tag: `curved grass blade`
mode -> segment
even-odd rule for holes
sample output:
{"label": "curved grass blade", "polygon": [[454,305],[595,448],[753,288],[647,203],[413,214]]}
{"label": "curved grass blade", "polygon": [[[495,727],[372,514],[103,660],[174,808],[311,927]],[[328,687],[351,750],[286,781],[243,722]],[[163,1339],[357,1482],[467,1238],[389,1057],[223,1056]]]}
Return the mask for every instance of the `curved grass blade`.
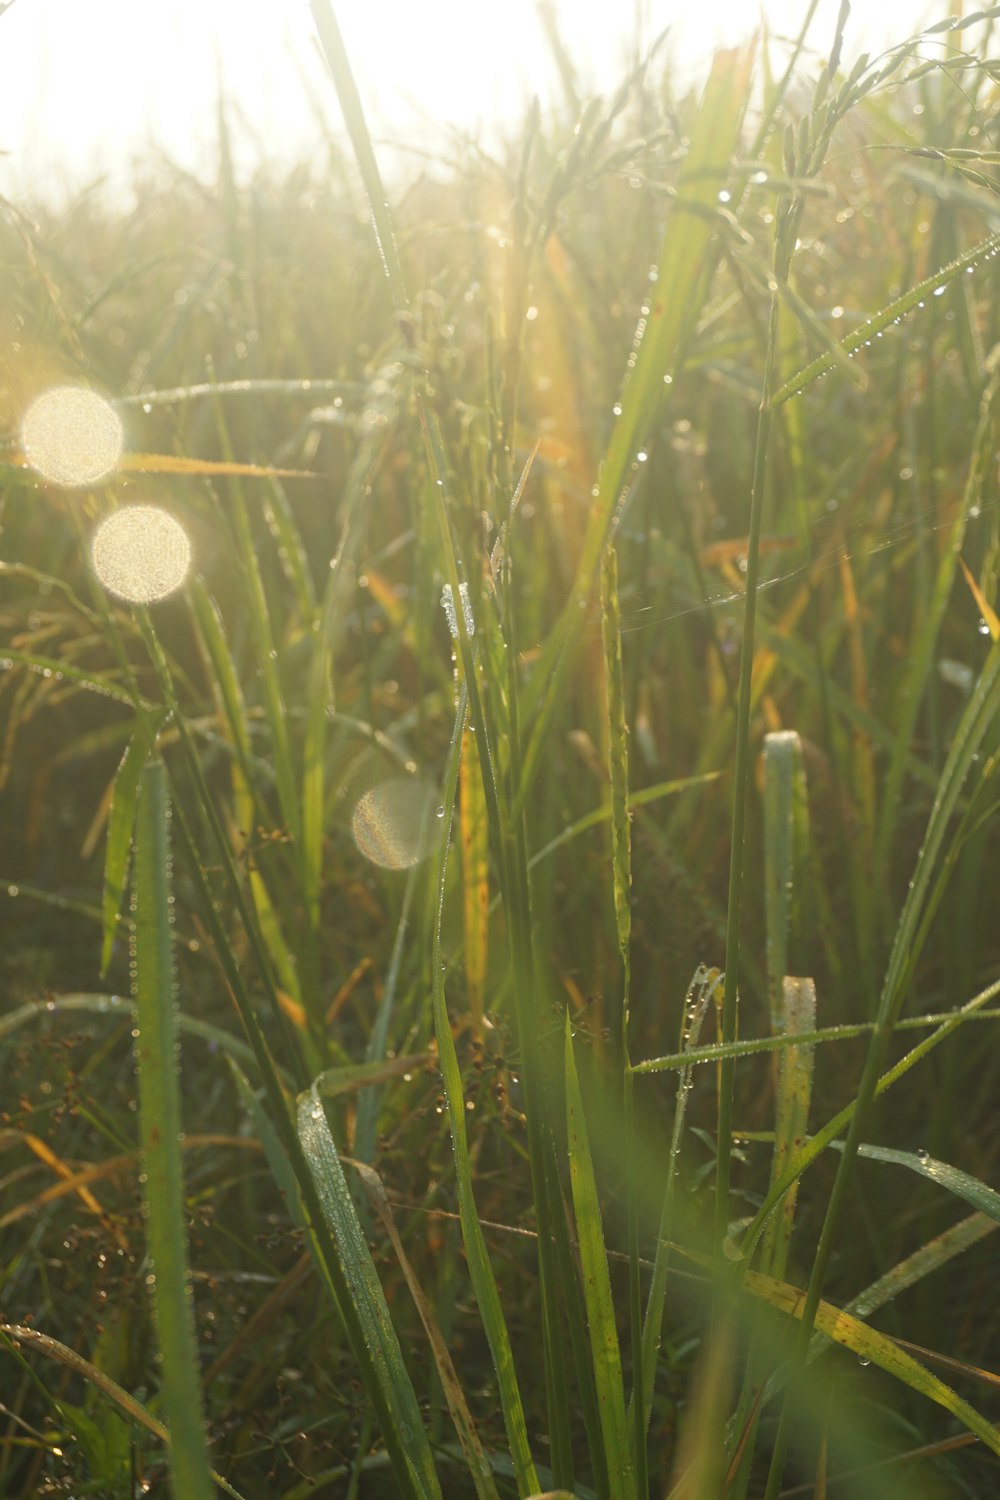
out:
{"label": "curved grass blade", "polygon": [[[1000,1455],[1000,1433],[986,1418],[948,1386],[890,1339],[830,1303],[819,1301],[815,1314],[815,1325],[818,1331],[864,1359],[869,1360],[920,1394],[951,1412],[993,1452]],[[744,1284],[750,1293],[793,1317],[802,1319],[805,1298],[801,1290],[758,1272],[747,1272]]]}
{"label": "curved grass blade", "polygon": [[389,1417],[390,1429],[382,1434],[391,1450],[395,1449],[405,1468],[410,1493],[434,1500],[440,1500],[441,1492],[422,1416],[372,1258],[360,1226],[319,1094],[314,1087],[298,1096],[297,1125],[299,1140],[321,1202],[325,1220],[335,1239],[347,1286]]}
{"label": "curved grass blade", "polygon": [[171,1467],[175,1492],[189,1500],[210,1500],[212,1490],[188,1269],[182,1152],[172,933],[169,804],[165,767],[156,759],[145,767],[138,793],[133,880],[135,1005],[138,1034],[135,1049],[139,1082],[140,1124],[146,1179],[146,1232],[154,1278],[154,1300],[158,1340],[162,1357],[163,1401],[171,1437]]}
{"label": "curved grass blade", "polygon": [[[974,268],[978,263],[994,258],[1000,250],[1000,235],[992,234],[876,313],[840,342],[840,350],[848,356],[852,356],[890,326],[921,305],[924,300],[941,292],[960,274]],[[795,374],[771,396],[769,404],[773,409],[798,394],[833,367],[837,361],[831,353],[825,353]]]}
{"label": "curved grass blade", "polygon": [[403,1246],[381,1178],[370,1166],[354,1160],[353,1165],[359,1174],[369,1199],[387,1234],[425,1330],[458,1439],[467,1462],[479,1500],[499,1500],[489,1458],[483,1449],[458,1376],[432,1307],[418,1280]]}
{"label": "curved grass blade", "polygon": [[[925,1152],[913,1153],[861,1143],[858,1147],[858,1155],[870,1159],[906,1167],[949,1191],[986,1216],[1000,1223],[1000,1193],[977,1178],[949,1164],[931,1157]],[[839,1142],[830,1142],[832,1149],[843,1150],[843,1145]]]}
{"label": "curved grass blade", "polygon": [[603,1445],[612,1495],[618,1500],[637,1494],[628,1434],[621,1360],[600,1207],[581,1094],[575,1064],[571,1026],[567,1011],[565,1022],[566,1101],[569,1169]]}
{"label": "curved grass blade", "polygon": [[[172,1442],[167,1427],[133,1396],[103,1371],[67,1345],[37,1329],[9,1323],[0,1323],[0,1336],[14,1343],[37,1351],[55,1359],[88,1381],[116,1406],[124,1418],[134,1422],[168,1445]],[[218,1473],[211,1471],[211,1478],[220,1489],[234,1500],[242,1500],[240,1493]]]}

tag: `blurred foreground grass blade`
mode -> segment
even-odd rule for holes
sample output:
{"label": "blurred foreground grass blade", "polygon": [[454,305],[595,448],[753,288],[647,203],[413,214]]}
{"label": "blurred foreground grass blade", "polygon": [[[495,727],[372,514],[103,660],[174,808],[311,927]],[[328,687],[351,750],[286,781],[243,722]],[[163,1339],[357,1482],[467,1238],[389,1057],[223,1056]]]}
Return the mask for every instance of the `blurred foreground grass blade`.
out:
{"label": "blurred foreground grass blade", "polygon": [[443,792],[444,815],[440,849],[432,963],[434,1024],[455,1160],[460,1219],[469,1272],[497,1378],[498,1389],[519,1495],[528,1496],[537,1493],[538,1481],[528,1442],[526,1423],[508,1331],[475,1200],[472,1167],[468,1146],[463,1083],[445,998],[442,932],[451,823],[456,801],[467,708],[467,694],[464,682],[460,691]]}
{"label": "blurred foreground grass blade", "polygon": [[361,1228],[319,1094],[314,1088],[299,1095],[297,1123],[300,1142],[317,1190],[328,1227],[335,1237],[346,1284],[389,1418],[389,1425],[382,1435],[393,1458],[397,1477],[405,1477],[406,1493],[440,1500],[441,1492],[420,1408],[406,1367],[384,1294]]}
{"label": "blurred foreground grass blade", "polygon": [[163,1400],[171,1441],[171,1466],[176,1500],[210,1500],[213,1490],[207,1452],[201,1382],[188,1273],[186,1219],[182,1159],[172,915],[169,803],[165,768],[155,759],[144,770],[138,794],[133,880],[135,1005],[138,1034],[135,1049],[139,1082],[141,1138],[146,1179],[146,1231],[153,1274],[157,1332],[162,1359]]}
{"label": "blurred foreground grass blade", "polygon": [[[167,1427],[140,1402],[107,1374],[77,1352],[60,1341],[34,1328],[0,1322],[0,1338],[44,1354],[81,1376],[109,1399],[126,1419],[134,1422],[168,1445],[172,1441]],[[240,1493],[218,1473],[211,1471],[211,1478],[220,1489],[235,1500],[242,1500]]]}
{"label": "blurred foreground grass blade", "polygon": [[655,285],[647,291],[619,407],[620,411],[599,471],[597,487],[570,596],[531,679],[525,717],[536,719],[527,749],[515,811],[523,807],[536,772],[554,708],[561,698],[560,687],[569,668],[569,654],[586,620],[584,605],[593,587],[597,568],[619,507],[632,478],[637,454],[650,438],[667,386],[674,380],[682,355],[683,343],[708,293],[715,260],[712,248],[714,226],[706,211],[715,209],[738,144],[752,76],[753,47],[717,53],[695,120],[657,265]]}
{"label": "blurred foreground grass blade", "polygon": [[572,1032],[568,1011],[565,1020],[566,1105],[570,1178],[603,1444],[612,1496],[617,1500],[625,1500],[636,1493],[626,1418],[622,1368],[600,1208],[581,1094],[575,1064]]}
{"label": "blurred foreground grass blade", "polygon": [[[151,736],[143,726],[136,732],[126,749],[115,775],[108,820],[102,903],[102,943],[100,973],[103,979],[110,962],[126,884],[139,787]],[[151,726],[154,736],[156,726]]]}
{"label": "blurred foreground grass blade", "polygon": [[[890,1339],[831,1304],[820,1301],[815,1309],[815,1326],[819,1332],[850,1350],[863,1359],[869,1360],[917,1392],[949,1411],[982,1440],[993,1453],[1000,1454],[1000,1433],[986,1418],[948,1386]],[[750,1293],[795,1318],[802,1319],[804,1304],[802,1290],[758,1272],[747,1272],[744,1285]]]}
{"label": "blurred foreground grass blade", "polygon": [[418,1280],[403,1246],[381,1178],[371,1167],[361,1162],[354,1162],[369,1198],[388,1236],[423,1325],[454,1426],[468,1465],[479,1500],[499,1500],[489,1458],[483,1449],[458,1376],[432,1307]]}

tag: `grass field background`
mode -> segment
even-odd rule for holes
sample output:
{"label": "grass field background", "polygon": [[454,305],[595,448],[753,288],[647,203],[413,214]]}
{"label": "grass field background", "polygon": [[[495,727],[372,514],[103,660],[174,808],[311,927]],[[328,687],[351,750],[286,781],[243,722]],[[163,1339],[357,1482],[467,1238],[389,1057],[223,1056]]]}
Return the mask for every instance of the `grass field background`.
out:
{"label": "grass field background", "polygon": [[[2,204],[0,587],[0,1055],[0,1490],[13,1496],[92,1495],[469,1496],[990,1496],[997,1486],[996,1181],[996,798],[1000,537],[997,495],[997,74],[994,10],[951,21],[845,72],[838,35],[719,53],[704,88],[682,94],[655,53],[608,98],[575,98],[568,42],[553,35],[567,93],[493,155],[470,147],[385,189],[331,10],[312,8],[353,151],[328,138],[295,170],[236,175],[224,102],[213,182],[136,167],[134,209],[87,190],[57,215],[34,203]],[[100,391],[122,417],[126,454],[107,481],[79,488],[48,484],[30,463],[20,423],[38,394],[67,384]],[[146,610],[107,594],[90,565],[90,540],[103,517],[138,501],[163,507],[189,534],[194,566],[182,590]]]}

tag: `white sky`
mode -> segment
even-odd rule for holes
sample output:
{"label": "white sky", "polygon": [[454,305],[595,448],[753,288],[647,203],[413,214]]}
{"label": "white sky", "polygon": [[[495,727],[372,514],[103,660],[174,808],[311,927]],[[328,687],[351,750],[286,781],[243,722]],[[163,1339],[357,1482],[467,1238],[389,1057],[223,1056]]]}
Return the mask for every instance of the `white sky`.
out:
{"label": "white sky", "polygon": [[[218,79],[244,118],[234,123],[248,163],[261,151],[288,160],[315,148],[319,135],[310,94],[339,125],[332,89],[316,60],[307,0],[18,0],[0,19],[0,54],[4,63],[0,112],[0,191],[15,197],[80,185],[102,172],[126,173],[129,158],[156,144],[186,168],[210,170]],[[386,141],[441,144],[443,126],[474,132],[491,122],[516,120],[530,95],[554,96],[554,71],[537,16],[536,0],[340,0],[335,4],[374,133]],[[742,0],[554,0],[565,37],[586,88],[607,89],[619,80],[637,20],[646,39],[671,25],[674,54],[692,67],[718,44],[732,44],[753,27],[758,9]],[[847,31],[845,59],[907,37],[922,24],[948,14],[947,0],[856,0]],[[766,0],[772,30],[790,32],[801,23],[807,0]],[[810,35],[817,52],[829,50],[839,0],[822,0]]]}

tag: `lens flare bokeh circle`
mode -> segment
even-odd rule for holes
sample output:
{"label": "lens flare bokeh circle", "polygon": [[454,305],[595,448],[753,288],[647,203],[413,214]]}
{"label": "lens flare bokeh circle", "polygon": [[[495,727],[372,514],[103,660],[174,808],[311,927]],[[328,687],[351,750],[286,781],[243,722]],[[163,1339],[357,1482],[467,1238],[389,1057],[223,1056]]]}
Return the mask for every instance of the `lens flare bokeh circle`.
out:
{"label": "lens flare bokeh circle", "polygon": [[166,598],[181,586],[190,567],[191,547],[186,532],[172,516],[156,506],[140,504],[121,508],[109,515],[98,528],[93,539],[91,553],[94,570],[100,582],[110,593],[130,603],[149,604]]}
{"label": "lens flare bokeh circle", "polygon": [[373,863],[385,869],[402,870],[417,864],[431,853],[435,843],[436,825],[431,788],[415,776],[396,776],[380,782],[364,792],[356,803],[351,820],[351,833],[360,852]]}
{"label": "lens flare bokeh circle", "polygon": [[30,466],[48,482],[64,487],[78,487],[97,484],[115,470],[121,457],[124,435],[121,420],[111,404],[96,393],[83,387],[66,386],[49,389],[35,399],[24,414],[20,436],[23,453]]}

